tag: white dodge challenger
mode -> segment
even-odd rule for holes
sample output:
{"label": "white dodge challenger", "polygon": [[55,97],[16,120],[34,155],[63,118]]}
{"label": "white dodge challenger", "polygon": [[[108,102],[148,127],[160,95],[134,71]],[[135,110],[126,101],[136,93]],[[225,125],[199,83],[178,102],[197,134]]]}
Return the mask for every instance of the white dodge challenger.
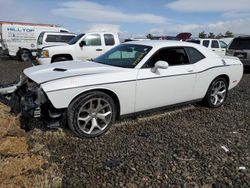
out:
{"label": "white dodge challenger", "polygon": [[[202,46],[190,43],[175,41],[138,41],[121,44],[102,55],[92,61],[68,61],[29,68],[24,70],[24,74],[20,82],[15,88],[15,93],[19,98],[23,111],[47,121],[66,117],[70,128],[78,137],[93,137],[98,136],[106,132],[114,121],[121,116],[135,114],[146,111],[184,103],[190,103],[201,101],[213,108],[221,106],[226,99],[228,91],[237,85],[241,79],[243,74],[243,66],[239,59],[234,57],[220,57],[208,49]],[[2,89],[2,92],[8,93],[8,91]]]}

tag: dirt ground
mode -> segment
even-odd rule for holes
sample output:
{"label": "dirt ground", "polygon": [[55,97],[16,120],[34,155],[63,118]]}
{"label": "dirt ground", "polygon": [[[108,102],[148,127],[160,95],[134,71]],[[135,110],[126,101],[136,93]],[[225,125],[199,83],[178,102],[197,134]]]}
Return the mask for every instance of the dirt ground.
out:
{"label": "dirt ground", "polygon": [[50,156],[46,146],[41,144],[32,142],[32,134],[27,134],[24,130],[20,128],[20,122],[18,116],[12,116],[8,107],[0,103],[0,187],[8,188],[19,187],[43,187],[50,186],[61,187],[61,179],[59,171],[57,165],[52,163],[48,161]]}
{"label": "dirt ground", "polygon": [[[206,188],[215,187],[250,187],[250,75],[247,71],[239,85],[230,91],[227,101],[221,108],[211,109],[198,105],[190,105],[163,112],[141,116],[134,120],[126,119],[114,124],[107,134],[94,139],[80,139],[73,136],[68,129],[43,132],[39,130],[34,130],[24,134],[28,137],[28,142],[24,140],[19,140],[18,143],[24,143],[23,147],[18,147],[23,153],[17,155],[26,155],[27,150],[33,151],[30,146],[36,145],[39,151],[37,155],[44,159],[36,158],[34,164],[41,165],[41,161],[46,160],[58,168],[57,174],[52,177],[61,177],[60,186],[65,187],[202,187]],[[7,67],[7,62],[0,62],[1,71],[0,84],[15,76],[8,77],[7,72],[12,71],[18,74],[20,70],[15,69],[17,61]],[[0,154],[1,158],[0,173],[8,173],[8,168],[1,167],[7,151],[5,148],[4,154]],[[1,141],[0,150],[10,143],[17,143],[14,139],[5,142]],[[4,120],[0,120],[2,126]],[[39,148],[47,148],[40,151]],[[29,145],[28,150],[25,142]],[[26,165],[24,160],[22,164]]]}

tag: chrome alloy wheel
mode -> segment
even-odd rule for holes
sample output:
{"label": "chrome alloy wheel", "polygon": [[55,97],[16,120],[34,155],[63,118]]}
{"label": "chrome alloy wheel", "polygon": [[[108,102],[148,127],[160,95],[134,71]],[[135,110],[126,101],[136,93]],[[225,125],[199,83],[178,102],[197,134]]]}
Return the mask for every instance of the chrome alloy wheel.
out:
{"label": "chrome alloy wheel", "polygon": [[97,134],[105,129],[110,123],[112,119],[112,109],[110,104],[106,99],[102,98],[93,98],[91,99],[90,99],[81,106],[78,113],[77,118],[78,127],[86,134],[92,135],[93,134]]}
{"label": "chrome alloy wheel", "polygon": [[217,106],[221,105],[224,101],[226,97],[227,91],[227,87],[225,83],[226,82],[224,82],[220,80],[216,82],[215,82],[212,87],[211,90],[210,95],[210,99],[211,103],[215,106]]}

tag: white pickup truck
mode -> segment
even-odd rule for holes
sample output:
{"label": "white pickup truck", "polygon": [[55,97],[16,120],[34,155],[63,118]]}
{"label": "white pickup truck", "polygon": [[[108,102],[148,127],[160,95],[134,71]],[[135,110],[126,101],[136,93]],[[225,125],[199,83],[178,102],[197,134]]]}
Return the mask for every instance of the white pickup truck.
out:
{"label": "white pickup truck", "polygon": [[38,54],[38,58],[37,59],[39,65],[48,64],[61,61],[74,60],[85,60],[94,58],[102,54],[117,45],[120,44],[120,41],[117,33],[103,32],[92,32],[90,33],[80,34],[71,40],[67,45],[57,46],[46,47],[42,49],[42,51]]}
{"label": "white pickup truck", "polygon": [[223,57],[224,56],[226,55],[226,51],[227,45],[224,41],[216,39],[210,39],[204,38],[206,39],[197,38],[199,39],[188,39],[187,42],[190,42],[199,44],[211,49],[213,51],[217,54]]}

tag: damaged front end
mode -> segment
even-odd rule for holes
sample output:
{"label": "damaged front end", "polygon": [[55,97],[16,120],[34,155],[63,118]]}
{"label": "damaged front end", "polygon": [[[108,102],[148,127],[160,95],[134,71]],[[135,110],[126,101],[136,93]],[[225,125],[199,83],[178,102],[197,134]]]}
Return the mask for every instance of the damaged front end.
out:
{"label": "damaged front end", "polygon": [[[25,121],[23,126],[27,131],[36,127],[41,128],[53,128],[60,127],[61,122],[63,114],[64,114],[64,110],[55,109],[48,99],[45,93],[38,83],[34,82],[23,74],[22,74],[18,83],[10,84],[0,87],[0,95],[4,96],[5,100],[5,103],[11,107],[11,112],[15,114],[21,113],[22,117]],[[36,122],[32,124],[34,125],[29,125],[28,121]]]}

